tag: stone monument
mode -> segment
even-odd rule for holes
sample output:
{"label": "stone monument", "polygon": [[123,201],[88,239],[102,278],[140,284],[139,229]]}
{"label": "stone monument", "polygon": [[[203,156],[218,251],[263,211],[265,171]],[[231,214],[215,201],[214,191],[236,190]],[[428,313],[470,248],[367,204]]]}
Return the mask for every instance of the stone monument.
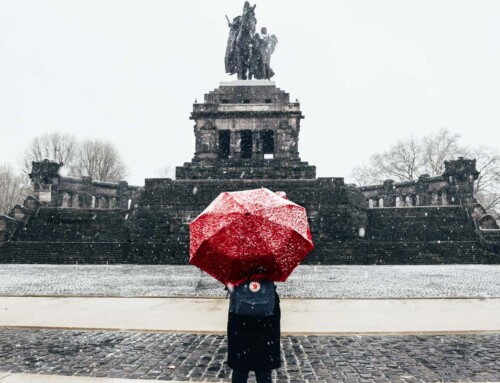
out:
{"label": "stone monument", "polygon": [[226,82],[206,94],[202,103],[195,103],[190,117],[194,122],[195,149],[193,159],[176,169],[176,179],[146,179],[144,187],[130,186],[126,182],[110,183],[84,178],[63,177],[59,172],[60,164],[48,161],[34,162],[31,177],[35,192],[22,205],[16,205],[9,216],[0,216],[0,262],[39,263],[106,263],[187,264],[189,252],[189,223],[222,192],[265,187],[277,192],[286,192],[290,199],[306,208],[315,248],[304,262],[312,264],[417,264],[440,263],[500,263],[500,230],[495,221],[473,197],[473,184],[478,176],[474,160],[462,158],[445,162],[445,172],[438,176],[421,175],[418,180],[405,182],[386,181],[381,185],[364,186],[346,185],[343,178],[317,178],[315,167],[300,159],[299,137],[303,116],[299,102],[290,102],[289,94],[279,89],[270,79],[275,74],[269,64],[278,39],[262,27],[260,35],[256,33],[255,7],[246,2],[242,14],[229,22],[230,32],[226,48],[225,67],[228,74],[237,74],[238,81]]}

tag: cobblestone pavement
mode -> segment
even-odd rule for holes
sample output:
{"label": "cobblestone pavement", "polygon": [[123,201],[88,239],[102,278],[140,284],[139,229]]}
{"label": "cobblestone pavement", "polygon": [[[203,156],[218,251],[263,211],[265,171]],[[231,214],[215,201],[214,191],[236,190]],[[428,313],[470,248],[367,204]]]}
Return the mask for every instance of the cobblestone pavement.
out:
{"label": "cobblestone pavement", "polygon": [[[321,298],[384,298],[483,297],[500,297],[500,265],[419,265],[417,266],[299,266],[285,284],[279,284],[279,293],[284,297]],[[221,297],[225,294],[220,283],[193,266],[139,265],[19,265],[0,265],[0,295],[26,295],[95,296],[177,296],[200,297]]]}
{"label": "cobblestone pavement", "polygon": [[[227,350],[226,337],[219,335],[113,332],[1,329],[0,334],[0,372],[18,372],[122,378],[180,380],[229,381],[230,371],[226,364]],[[500,334],[477,335],[373,336],[282,336],[282,351],[283,367],[273,373],[278,382],[379,382],[500,381]]]}

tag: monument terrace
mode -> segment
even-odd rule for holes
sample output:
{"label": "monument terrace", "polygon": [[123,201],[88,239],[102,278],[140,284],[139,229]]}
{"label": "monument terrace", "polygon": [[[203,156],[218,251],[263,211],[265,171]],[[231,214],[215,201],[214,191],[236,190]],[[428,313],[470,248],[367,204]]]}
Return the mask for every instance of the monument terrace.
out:
{"label": "monument terrace", "polygon": [[34,195],[27,198],[23,205],[16,205],[8,216],[0,216],[0,263],[106,263],[187,264],[189,254],[189,223],[222,192],[266,187],[274,191],[284,191],[290,199],[306,208],[315,248],[305,261],[310,264],[419,264],[442,263],[500,263],[500,230],[495,221],[473,197],[473,184],[478,176],[474,159],[459,158],[445,163],[445,172],[438,177],[421,176],[415,181],[397,183],[389,179],[380,185],[358,187],[345,184],[343,178],[317,178],[315,167],[300,159],[299,138],[303,115],[299,103],[290,101],[289,94],[275,86],[270,61],[278,40],[263,27],[260,34],[255,32],[254,8],[246,5],[242,14],[230,22],[225,61],[227,73],[237,75],[238,80],[220,83],[219,87],[207,93],[202,103],[195,103],[190,117],[194,122],[195,150],[191,161],[176,168],[176,178],[146,179],[143,187],[131,186],[126,182],[107,183],[87,178],[62,177],[58,169],[63,165],[49,161],[34,162],[30,177],[34,187]]}

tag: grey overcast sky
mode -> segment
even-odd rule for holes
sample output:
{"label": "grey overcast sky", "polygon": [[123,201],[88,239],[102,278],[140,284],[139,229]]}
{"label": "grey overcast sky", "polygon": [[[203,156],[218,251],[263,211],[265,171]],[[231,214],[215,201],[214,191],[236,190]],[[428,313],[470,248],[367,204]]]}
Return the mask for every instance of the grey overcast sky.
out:
{"label": "grey overcast sky", "polygon": [[[500,1],[496,0],[369,0],[325,1],[255,0],[258,28],[265,26],[280,39],[271,61],[277,86],[300,100],[305,119],[302,123],[299,149],[303,160],[317,166],[318,176],[348,176],[354,166],[364,163],[371,155],[410,133],[426,134],[443,127],[460,134],[464,143],[489,145],[500,149]],[[0,0],[0,162],[16,162],[32,136],[55,131],[74,134],[79,138],[96,138],[114,142],[130,169],[129,183],[142,185],[145,178],[155,177],[161,167],[180,165],[192,158],[194,147],[193,123],[189,116],[194,100],[232,78],[224,73],[223,59],[228,31],[225,14],[231,18],[241,13],[244,0],[141,0]]]}

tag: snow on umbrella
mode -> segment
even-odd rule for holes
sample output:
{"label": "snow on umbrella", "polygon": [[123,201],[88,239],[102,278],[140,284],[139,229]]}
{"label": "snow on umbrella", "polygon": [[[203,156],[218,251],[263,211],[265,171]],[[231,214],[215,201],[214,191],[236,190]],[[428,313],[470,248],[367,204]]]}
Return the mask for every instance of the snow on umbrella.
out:
{"label": "snow on umbrella", "polygon": [[224,284],[232,283],[236,284],[257,273],[261,277],[276,281],[285,281],[294,269],[314,247],[304,208],[263,187],[261,189],[221,193],[190,225],[190,263],[200,268]]}

